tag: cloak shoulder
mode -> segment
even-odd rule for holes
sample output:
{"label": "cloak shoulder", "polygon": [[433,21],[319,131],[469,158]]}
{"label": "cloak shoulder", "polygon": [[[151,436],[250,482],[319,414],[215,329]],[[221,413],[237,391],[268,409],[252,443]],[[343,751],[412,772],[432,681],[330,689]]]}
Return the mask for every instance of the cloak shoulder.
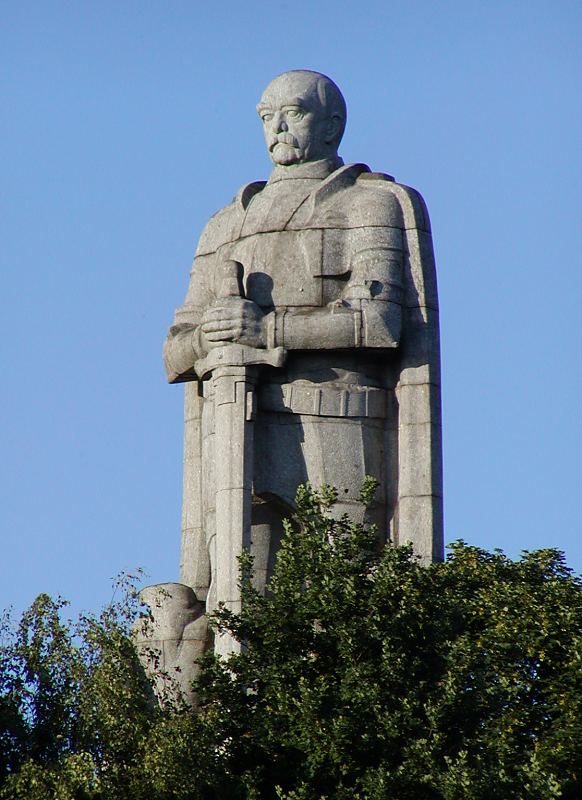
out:
{"label": "cloak shoulder", "polygon": [[239,191],[231,203],[214,214],[204,228],[197,247],[196,256],[208,255],[215,252],[224,244],[235,241],[238,237],[244,216],[245,210],[253,196],[262,190],[267,182],[258,181],[246,184]]}

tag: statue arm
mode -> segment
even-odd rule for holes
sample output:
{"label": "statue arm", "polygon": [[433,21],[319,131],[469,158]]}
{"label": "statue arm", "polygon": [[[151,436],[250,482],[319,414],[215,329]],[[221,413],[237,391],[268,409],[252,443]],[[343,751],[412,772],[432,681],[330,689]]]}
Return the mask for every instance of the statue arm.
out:
{"label": "statue arm", "polygon": [[170,328],[164,344],[164,363],[169,383],[177,383],[196,379],[194,368],[195,362],[204,355],[201,340],[200,322],[204,311],[215,301],[214,293],[209,286],[207,256],[199,256],[195,260],[192,268],[189,287],[184,303],[175,313],[174,323]]}
{"label": "statue arm", "polygon": [[266,318],[260,307],[244,297],[242,281],[242,265],[229,259],[217,260],[215,254],[196,257],[192,271],[188,293],[182,307],[176,311],[174,324],[170,329],[164,345],[164,360],[169,383],[175,383],[196,380],[195,363],[209,353],[211,349],[234,342],[256,348],[266,347],[265,334]]}
{"label": "statue arm", "polygon": [[200,331],[198,326],[190,323],[176,323],[170,328],[164,344],[163,356],[168,382],[177,383],[197,379],[194,370],[194,363],[201,357],[200,344]]}
{"label": "statue arm", "polygon": [[217,271],[214,256],[197,256],[193,267],[188,293],[184,304],[176,313],[174,324],[170,329],[164,347],[164,359],[169,382],[174,383],[197,379],[194,367],[196,361],[205,356],[210,348],[234,340],[252,347],[272,348],[281,346],[289,350],[394,349],[400,344],[403,291],[402,250],[381,245],[361,248],[351,258],[349,280],[341,297],[323,308],[283,307],[261,316],[260,308],[248,300],[234,305],[241,319],[222,319],[236,316],[231,309],[230,313],[218,305],[213,276]]}
{"label": "statue arm", "polygon": [[340,299],[323,308],[295,308],[276,310],[266,318],[267,347],[282,346],[289,350],[311,349],[395,348],[399,346],[402,323],[403,280],[402,251],[384,248],[374,248],[358,253],[353,259],[350,279]]}

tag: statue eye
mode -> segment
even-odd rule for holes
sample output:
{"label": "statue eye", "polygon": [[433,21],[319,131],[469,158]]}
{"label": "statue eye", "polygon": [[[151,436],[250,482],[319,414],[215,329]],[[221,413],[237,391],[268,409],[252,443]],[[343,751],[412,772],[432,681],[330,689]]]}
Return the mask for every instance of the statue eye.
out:
{"label": "statue eye", "polygon": [[300,118],[302,116],[302,112],[298,109],[289,109],[286,116],[296,119],[296,118]]}
{"label": "statue eye", "polygon": [[274,114],[270,112],[266,112],[261,115],[261,118],[263,122],[267,122],[273,119]]}

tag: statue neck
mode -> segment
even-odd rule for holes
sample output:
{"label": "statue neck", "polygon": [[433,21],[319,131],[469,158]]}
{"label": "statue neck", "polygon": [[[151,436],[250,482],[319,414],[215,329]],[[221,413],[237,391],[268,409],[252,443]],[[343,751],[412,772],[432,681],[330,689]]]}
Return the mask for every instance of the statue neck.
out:
{"label": "statue neck", "polygon": [[285,166],[277,165],[273,170],[267,183],[270,184],[283,180],[296,179],[314,179],[323,180],[334,171],[343,165],[343,161],[338,155],[334,158],[317,160],[295,165]]}

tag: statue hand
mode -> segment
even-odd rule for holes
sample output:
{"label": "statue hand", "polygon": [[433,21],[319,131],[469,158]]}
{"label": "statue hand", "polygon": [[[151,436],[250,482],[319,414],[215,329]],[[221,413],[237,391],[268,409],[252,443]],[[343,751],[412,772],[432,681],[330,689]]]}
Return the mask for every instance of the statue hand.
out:
{"label": "statue hand", "polygon": [[210,308],[204,313],[201,323],[201,335],[207,350],[217,347],[229,342],[234,342],[257,348],[266,347],[266,340],[263,311],[254,302],[240,298],[226,298]]}

